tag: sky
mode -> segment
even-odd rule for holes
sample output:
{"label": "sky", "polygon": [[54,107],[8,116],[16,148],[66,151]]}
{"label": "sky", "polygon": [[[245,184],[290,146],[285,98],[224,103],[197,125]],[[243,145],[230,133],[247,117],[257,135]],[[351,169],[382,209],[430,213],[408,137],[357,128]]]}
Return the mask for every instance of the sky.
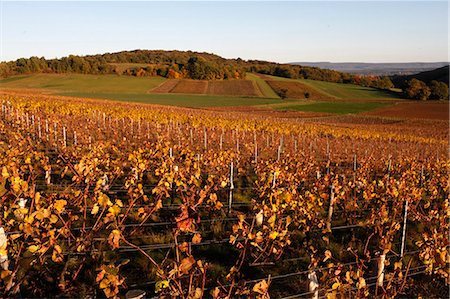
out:
{"label": "sky", "polygon": [[8,61],[31,56],[57,58],[70,55],[86,55],[137,49],[189,50],[214,53],[227,58],[258,59],[279,62],[316,62],[320,61],[343,62],[422,62],[449,61],[448,46],[448,1],[386,1],[302,1],[278,2],[241,1],[163,2],[147,1],[131,2],[127,1],[75,2],[59,1],[47,2],[35,1],[29,2],[0,0],[1,14],[0,43],[0,61]]}

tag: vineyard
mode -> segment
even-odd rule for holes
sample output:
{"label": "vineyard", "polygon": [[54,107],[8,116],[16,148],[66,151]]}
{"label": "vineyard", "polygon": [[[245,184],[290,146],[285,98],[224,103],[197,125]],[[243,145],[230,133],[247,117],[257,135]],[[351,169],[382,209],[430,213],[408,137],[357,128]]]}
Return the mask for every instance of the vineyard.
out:
{"label": "vineyard", "polygon": [[250,80],[224,80],[220,81],[212,80],[199,80],[177,79],[169,79],[159,86],[151,90],[151,92],[159,93],[184,94],[196,94],[219,95],[234,96],[257,97],[263,96],[261,92],[258,91],[257,86]]}
{"label": "vineyard", "polygon": [[0,271],[0,297],[65,297],[188,298],[408,298],[416,297],[441,298],[448,296],[450,256],[449,247],[448,122],[432,126],[413,126],[382,118],[356,118],[360,123],[348,123],[344,116],[320,119],[285,119],[239,113],[190,109],[40,95],[4,95],[0,96],[2,107],[0,118]]}

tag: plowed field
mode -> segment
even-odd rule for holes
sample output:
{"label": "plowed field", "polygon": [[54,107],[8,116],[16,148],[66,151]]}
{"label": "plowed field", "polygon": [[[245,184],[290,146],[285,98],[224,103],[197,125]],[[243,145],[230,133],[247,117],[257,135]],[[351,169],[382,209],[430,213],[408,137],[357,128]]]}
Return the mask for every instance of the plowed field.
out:
{"label": "plowed field", "polygon": [[209,81],[208,88],[208,94],[221,95],[232,95],[253,96],[260,96],[262,95],[259,91],[255,86],[252,81],[248,80],[227,80],[225,81]]}
{"label": "plowed field", "polygon": [[174,93],[195,94],[206,94],[206,92],[208,88],[208,81],[200,80],[180,80],[178,84],[169,92]]}
{"label": "plowed field", "polygon": [[185,79],[181,80],[175,79],[171,80],[168,80],[163,84],[152,90],[152,92],[159,93],[197,94],[218,95],[241,96],[262,97],[262,94],[252,80],[228,80],[218,81],[196,80],[191,80]]}

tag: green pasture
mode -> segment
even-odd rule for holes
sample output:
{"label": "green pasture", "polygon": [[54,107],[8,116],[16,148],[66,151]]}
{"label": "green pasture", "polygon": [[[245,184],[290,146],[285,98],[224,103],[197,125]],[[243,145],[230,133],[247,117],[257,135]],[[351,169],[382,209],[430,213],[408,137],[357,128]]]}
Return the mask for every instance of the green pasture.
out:
{"label": "green pasture", "polygon": [[367,87],[351,84],[347,84],[327,82],[322,81],[310,80],[306,80],[304,79],[299,81],[312,87],[322,91],[335,97],[342,99],[382,99],[389,99],[398,100],[399,96],[393,92]]}
{"label": "green pasture", "polygon": [[398,92],[375,89],[376,88],[367,87],[351,84],[336,83],[321,81],[305,79],[291,79],[272,76],[268,76],[270,79],[275,80],[299,82],[309,86],[324,94],[326,94],[337,99],[348,100],[399,100],[400,98]]}
{"label": "green pasture", "polygon": [[73,92],[65,92],[58,94],[62,95],[85,98],[92,98],[114,100],[129,102],[136,102],[150,104],[164,105],[195,108],[200,107],[220,107],[243,106],[251,106],[272,104],[281,102],[277,99],[249,97],[220,96],[204,95],[165,94],[136,94],[114,93],[95,93]]}
{"label": "green pasture", "polygon": [[163,83],[167,79],[160,77],[138,77],[111,75],[67,74],[37,74],[25,76],[16,76],[0,80],[0,88],[43,89],[59,92],[73,92],[96,93],[145,93]]}

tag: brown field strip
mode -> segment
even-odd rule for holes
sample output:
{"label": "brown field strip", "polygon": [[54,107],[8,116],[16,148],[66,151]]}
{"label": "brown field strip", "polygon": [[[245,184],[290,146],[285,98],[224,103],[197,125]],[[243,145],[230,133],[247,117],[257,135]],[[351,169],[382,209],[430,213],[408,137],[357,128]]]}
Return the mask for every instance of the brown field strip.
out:
{"label": "brown field strip", "polygon": [[178,79],[171,79],[167,80],[163,83],[157,87],[151,90],[151,92],[158,93],[168,93],[172,91],[178,84],[181,81]]}
{"label": "brown field strip", "polygon": [[426,103],[421,102],[415,103],[407,102],[409,103],[398,103],[392,106],[380,108],[363,114],[385,117],[407,118],[416,119],[426,119],[445,120],[449,120],[449,103]]}
{"label": "brown field strip", "polygon": [[282,90],[286,90],[286,97],[294,99],[307,99],[306,95],[309,94],[308,100],[309,99],[313,100],[318,99],[332,99],[331,97],[320,92],[315,89],[308,86],[299,82],[280,81],[272,80],[267,80],[267,82],[273,90],[279,94]]}
{"label": "brown field strip", "polygon": [[179,79],[169,79],[159,86],[150,91],[154,93],[166,93],[189,94],[201,94],[214,95],[237,96],[262,97],[262,93],[253,81],[249,80],[231,80],[213,81],[201,80]]}
{"label": "brown field strip", "polygon": [[192,94],[205,94],[207,93],[208,85],[208,81],[204,80],[182,80],[169,92],[173,93]]}
{"label": "brown field strip", "polygon": [[260,93],[256,90],[254,85],[251,80],[226,80],[222,81],[210,81],[208,88],[208,94],[215,95],[219,95],[252,96],[259,96]]}

